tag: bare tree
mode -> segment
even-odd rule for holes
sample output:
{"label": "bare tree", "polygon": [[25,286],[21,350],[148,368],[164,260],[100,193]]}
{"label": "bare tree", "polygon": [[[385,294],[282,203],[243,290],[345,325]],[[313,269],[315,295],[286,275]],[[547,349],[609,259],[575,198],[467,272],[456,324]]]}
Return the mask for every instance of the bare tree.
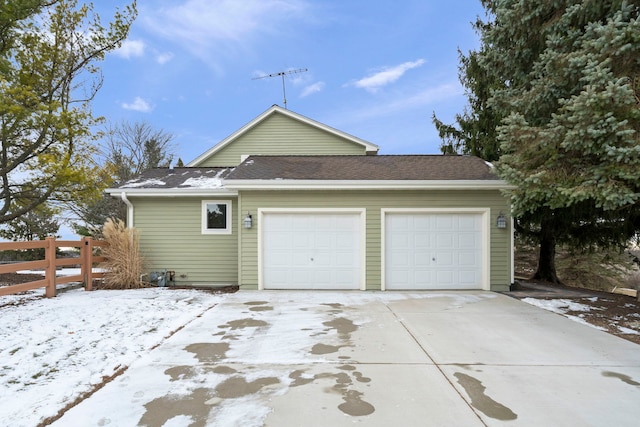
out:
{"label": "bare tree", "polygon": [[[172,143],[174,135],[161,129],[155,129],[148,122],[141,121],[133,123],[125,122],[107,126],[100,148],[101,154],[103,179],[111,186],[117,186],[152,168],[161,167],[168,167],[173,160],[175,147]],[[122,201],[104,194],[101,199],[78,205],[73,209],[74,214],[80,219],[81,223],[73,225],[78,234],[89,235],[99,234],[102,227],[108,219],[119,220],[126,220],[126,207]]]}
{"label": "bare tree", "polygon": [[124,122],[111,126],[106,129],[104,140],[100,148],[106,164],[114,168],[114,178],[117,183],[122,183],[148,170],[158,167],[168,167],[172,161],[174,156],[173,152],[175,148],[172,143],[174,135],[160,129],[154,129],[148,122],[140,121],[134,123]]}

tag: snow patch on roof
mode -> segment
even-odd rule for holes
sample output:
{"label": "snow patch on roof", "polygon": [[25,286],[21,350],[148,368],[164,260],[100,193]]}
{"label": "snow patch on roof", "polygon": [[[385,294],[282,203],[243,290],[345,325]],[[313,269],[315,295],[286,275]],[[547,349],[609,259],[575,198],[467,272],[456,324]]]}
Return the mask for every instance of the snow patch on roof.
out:
{"label": "snow patch on roof", "polygon": [[213,170],[205,172],[205,175],[215,173],[215,176],[212,177],[208,176],[193,177],[189,178],[179,185],[179,188],[219,188],[223,187],[223,179],[220,177],[226,172],[226,168],[222,170],[218,171]]}
{"label": "snow patch on roof", "polygon": [[163,186],[167,184],[163,181],[158,179],[147,179],[149,180],[139,181],[141,182],[131,181],[126,183],[121,187],[126,188],[149,187],[152,186]]}
{"label": "snow patch on roof", "polygon": [[189,178],[183,183],[178,186],[181,188],[220,188],[224,185],[222,179],[212,177],[200,176],[202,177]]}
{"label": "snow patch on roof", "polygon": [[487,166],[491,169],[493,169],[496,167],[493,164],[493,163],[486,161],[484,161]]}

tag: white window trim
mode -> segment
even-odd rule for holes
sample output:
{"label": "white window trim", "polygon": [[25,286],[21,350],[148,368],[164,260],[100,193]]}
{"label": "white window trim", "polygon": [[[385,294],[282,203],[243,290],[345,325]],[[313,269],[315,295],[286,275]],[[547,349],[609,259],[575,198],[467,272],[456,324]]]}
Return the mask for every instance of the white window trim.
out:
{"label": "white window trim", "polygon": [[[203,200],[201,206],[201,233],[206,234],[227,235],[232,234],[232,200]],[[227,206],[226,213],[226,227],[223,229],[211,229],[207,228],[207,204],[224,204]]]}

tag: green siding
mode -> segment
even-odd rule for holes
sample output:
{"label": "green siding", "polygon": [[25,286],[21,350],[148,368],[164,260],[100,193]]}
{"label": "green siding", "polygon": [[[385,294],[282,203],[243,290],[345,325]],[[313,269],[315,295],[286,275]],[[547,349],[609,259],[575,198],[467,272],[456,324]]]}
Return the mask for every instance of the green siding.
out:
{"label": "green siding", "polygon": [[218,167],[235,166],[241,163],[241,155],[365,155],[366,151],[364,146],[286,116],[276,113],[269,117],[197,165],[203,167]]}
{"label": "green siding", "polygon": [[501,211],[507,215],[510,211],[507,199],[497,190],[447,191],[418,191],[410,190],[384,191],[380,190],[361,191],[242,191],[240,199],[240,210],[245,213],[252,212],[254,224],[251,230],[241,229],[240,272],[239,283],[243,289],[255,289],[258,285],[258,234],[260,225],[257,213],[259,208],[366,208],[366,289],[381,289],[381,208],[490,208],[491,225],[490,234],[490,288],[497,291],[508,290],[511,279],[511,260],[510,245],[511,231],[507,229],[497,229],[495,225],[496,218]]}
{"label": "green siding", "polygon": [[[134,205],[134,226],[140,233],[141,252],[145,258],[145,271],[172,270],[176,272],[176,281],[188,283],[204,282],[211,283],[237,284],[238,262],[238,204],[236,199],[228,198],[209,198],[187,197],[172,198],[130,197]],[[226,235],[201,234],[201,200],[232,200],[232,234]]]}

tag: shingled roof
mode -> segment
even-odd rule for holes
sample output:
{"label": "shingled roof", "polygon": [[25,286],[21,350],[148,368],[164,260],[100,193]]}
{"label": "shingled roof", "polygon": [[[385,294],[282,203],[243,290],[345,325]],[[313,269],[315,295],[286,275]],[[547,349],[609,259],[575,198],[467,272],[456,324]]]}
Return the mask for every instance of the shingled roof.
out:
{"label": "shingled roof", "polygon": [[220,191],[225,192],[244,183],[302,183],[334,181],[361,183],[369,182],[373,185],[380,185],[384,182],[405,182],[409,185],[413,182],[460,182],[482,181],[497,185],[501,182],[490,164],[477,157],[463,156],[421,155],[328,156],[252,156],[236,167],[208,167],[158,168],[147,171],[138,177],[128,181],[116,189],[108,189],[107,192],[115,194],[123,192],[145,194],[150,191],[154,193],[179,192],[187,194],[200,191]]}
{"label": "shingled roof", "polygon": [[210,167],[204,168],[188,168],[157,168],[149,170],[137,177],[124,183],[118,188],[127,190],[134,189],[214,189],[223,187],[223,180],[233,168]]}
{"label": "shingled roof", "polygon": [[236,180],[353,180],[361,181],[374,180],[416,180],[420,181],[435,180],[439,181],[458,180],[464,181],[473,180],[499,180],[491,165],[477,157],[449,155],[376,155],[374,156],[251,156],[224,179],[229,182]]}

